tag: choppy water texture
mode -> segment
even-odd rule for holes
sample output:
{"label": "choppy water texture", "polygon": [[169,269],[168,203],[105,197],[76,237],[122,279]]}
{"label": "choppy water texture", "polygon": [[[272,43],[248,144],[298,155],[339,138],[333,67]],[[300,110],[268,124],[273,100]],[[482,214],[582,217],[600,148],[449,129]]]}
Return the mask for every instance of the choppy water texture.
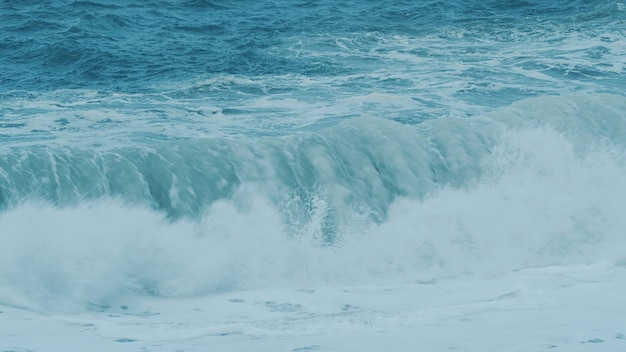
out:
{"label": "choppy water texture", "polygon": [[106,307],[110,299],[129,292],[174,297],[306,282],[407,282],[520,269],[526,267],[603,260],[623,261],[626,199],[626,4],[618,1],[172,1],[7,1],[0,3],[0,258],[0,302],[44,310],[51,300],[69,307]]}

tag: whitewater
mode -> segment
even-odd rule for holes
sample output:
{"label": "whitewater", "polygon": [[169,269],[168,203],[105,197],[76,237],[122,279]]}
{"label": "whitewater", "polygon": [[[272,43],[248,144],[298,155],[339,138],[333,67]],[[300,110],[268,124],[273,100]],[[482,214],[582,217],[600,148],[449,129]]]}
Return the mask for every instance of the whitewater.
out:
{"label": "whitewater", "polygon": [[608,351],[626,351],[626,4],[618,1],[379,1],[155,1],[50,1],[3,1],[0,8],[0,351]]}

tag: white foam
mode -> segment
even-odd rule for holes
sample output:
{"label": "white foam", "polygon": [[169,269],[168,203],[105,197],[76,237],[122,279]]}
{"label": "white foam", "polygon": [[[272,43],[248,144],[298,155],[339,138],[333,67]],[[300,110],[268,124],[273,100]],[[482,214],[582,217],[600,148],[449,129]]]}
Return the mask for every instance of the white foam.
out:
{"label": "white foam", "polygon": [[381,285],[364,285],[333,287],[309,286],[302,290],[282,289],[262,289],[187,299],[167,300],[146,298],[140,301],[125,300],[104,312],[88,312],[80,314],[48,316],[0,305],[0,329],[3,333],[2,347],[14,350],[35,350],[46,349],[80,351],[87,347],[94,351],[135,351],[141,349],[156,351],[187,350],[208,348],[223,351],[277,351],[355,350],[364,351],[411,351],[418,347],[428,351],[447,350],[483,351],[495,348],[507,352],[550,349],[561,349],[579,351],[621,351],[626,344],[621,305],[626,271],[621,267],[597,262],[597,264],[531,269],[486,279],[466,278],[429,284]]}
{"label": "white foam", "polygon": [[[472,275],[484,277],[535,266],[566,265],[602,261],[619,262],[626,259],[622,252],[626,222],[621,210],[626,208],[626,161],[622,142],[593,144],[584,134],[560,132],[547,125],[529,123],[515,128],[504,128],[491,154],[482,158],[483,177],[458,187],[451,185],[433,189],[425,199],[398,198],[390,206],[385,219],[378,225],[355,209],[342,209],[342,220],[332,243],[325,239],[324,224],[331,211],[323,196],[313,201],[308,216],[293,224],[281,204],[272,203],[258,183],[244,184],[233,197],[214,202],[197,222],[182,220],[171,223],[154,211],[113,201],[83,202],[74,207],[59,208],[48,205],[25,204],[0,215],[0,282],[4,288],[0,295],[3,304],[44,311],[70,311],[105,307],[125,295],[152,295],[166,297],[186,297],[247,289],[369,283],[401,284]],[[328,156],[322,152],[318,157],[309,155],[321,176],[332,177],[334,170],[323,171]],[[327,192],[343,200],[347,191],[337,184]],[[463,155],[455,151],[461,165],[468,162]],[[561,128],[557,118],[553,125]]]}

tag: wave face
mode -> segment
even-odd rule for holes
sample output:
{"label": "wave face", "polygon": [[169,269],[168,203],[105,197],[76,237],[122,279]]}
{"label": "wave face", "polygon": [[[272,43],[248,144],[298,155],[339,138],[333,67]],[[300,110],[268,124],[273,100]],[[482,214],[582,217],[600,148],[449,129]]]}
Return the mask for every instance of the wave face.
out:
{"label": "wave face", "polygon": [[242,289],[350,284],[431,282],[468,275],[495,275],[530,267],[605,261],[623,264],[626,226],[626,106],[624,71],[626,64],[626,10],[622,3],[601,1],[505,2],[442,1],[365,3],[357,1],[262,2],[166,1],[149,4],[97,1],[5,2],[0,9],[0,63],[6,72],[0,78],[0,303],[42,311],[105,309],[124,297],[159,296],[174,299]]}

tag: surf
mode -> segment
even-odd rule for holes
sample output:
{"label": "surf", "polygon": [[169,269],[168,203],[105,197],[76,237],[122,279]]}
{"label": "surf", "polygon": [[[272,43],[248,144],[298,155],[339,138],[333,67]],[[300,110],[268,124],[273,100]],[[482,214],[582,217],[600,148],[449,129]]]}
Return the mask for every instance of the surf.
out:
{"label": "surf", "polygon": [[[376,118],[354,119],[323,131],[289,138],[228,139],[110,151],[100,154],[84,150],[61,153],[48,149],[34,149],[1,159],[3,207],[0,220],[2,230],[1,303],[38,310],[103,310],[122,297],[142,295],[170,298],[192,297],[250,289],[349,284],[405,284],[470,276],[487,277],[525,268],[604,261],[623,263],[623,233],[626,223],[620,212],[626,205],[624,132],[626,104],[624,97],[603,94],[533,98],[476,119],[442,119],[413,126]],[[122,174],[127,176],[116,192],[112,182]]]}

